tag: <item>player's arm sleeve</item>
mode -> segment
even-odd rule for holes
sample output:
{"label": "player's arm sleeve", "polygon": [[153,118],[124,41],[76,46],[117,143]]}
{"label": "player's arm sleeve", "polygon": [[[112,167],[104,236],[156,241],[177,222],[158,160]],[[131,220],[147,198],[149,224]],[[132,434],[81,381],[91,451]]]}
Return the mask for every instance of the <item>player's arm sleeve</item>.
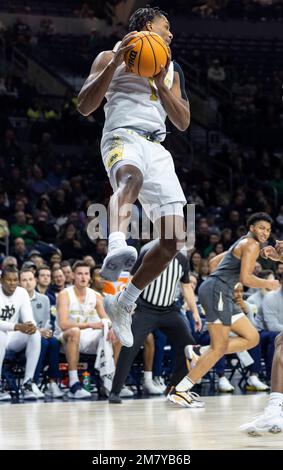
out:
{"label": "player's arm sleeve", "polygon": [[8,332],[9,331],[13,331],[14,329],[15,323],[5,321],[1,320],[0,323],[0,331]]}
{"label": "player's arm sleeve", "polygon": [[37,324],[36,323],[33,316],[32,308],[30,298],[27,292],[28,291],[23,290],[22,293],[21,305],[20,309],[20,313],[21,319],[23,323],[28,322],[32,322],[33,324]]}
{"label": "player's arm sleeve", "polygon": [[174,61],[173,63],[174,65],[174,71],[178,73],[179,75],[180,83],[181,95],[184,100],[189,101],[186,93],[185,84],[185,79],[184,74],[182,69],[178,63]]}

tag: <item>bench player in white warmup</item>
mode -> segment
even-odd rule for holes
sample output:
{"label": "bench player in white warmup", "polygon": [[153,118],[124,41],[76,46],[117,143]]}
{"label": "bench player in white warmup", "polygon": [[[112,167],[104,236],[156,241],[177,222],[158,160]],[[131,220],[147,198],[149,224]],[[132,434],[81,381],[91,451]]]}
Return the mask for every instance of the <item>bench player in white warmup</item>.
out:
{"label": "bench player in white warmup", "polygon": [[[81,384],[78,377],[78,369],[79,353],[92,354],[96,354],[99,342],[103,334],[104,322],[111,323],[105,313],[103,308],[102,299],[92,289],[88,287],[90,280],[90,267],[83,261],[78,261],[73,265],[74,285],[66,288],[59,293],[57,301],[57,309],[58,319],[54,335],[62,342],[68,363],[69,369],[69,380],[70,390],[68,394],[70,398],[78,399],[87,398],[91,396],[90,392],[84,389]],[[115,340],[112,330],[109,330],[108,340],[112,342]]]}
{"label": "bench player in white warmup", "polygon": [[[0,298],[0,379],[1,377],[2,367],[6,351],[20,352],[25,349],[26,360],[25,373],[21,390],[24,399],[37,399],[32,389],[32,382],[40,354],[41,346],[41,336],[37,328],[33,317],[32,308],[29,296],[25,289],[18,286],[19,280],[19,274],[15,265],[4,269],[1,275]],[[9,393],[3,387],[1,383],[0,392],[0,400],[6,400],[11,398]]]}
{"label": "bench player in white warmup", "polygon": [[[185,92],[184,75],[179,65],[169,59],[167,66],[152,79],[142,78],[127,71],[123,54],[134,46],[128,46],[129,41],[136,37],[136,32],[144,30],[159,34],[169,47],[173,37],[166,14],[157,8],[139,8],[131,17],[129,23],[129,32],[113,50],[100,53],[93,62],[90,73],[78,96],[78,111],[86,117],[98,108],[105,96],[107,102],[104,108],[106,117],[101,144],[102,158],[114,192],[110,202],[110,225],[109,250],[101,271],[102,276],[112,281],[116,280],[123,269],[130,269],[135,263],[137,256],[136,250],[126,244],[125,237],[131,213],[121,216],[120,209],[127,204],[133,204],[138,198],[153,223],[159,222],[159,242],[146,255],[138,271],[122,294],[105,298],[105,309],[113,322],[114,332],[124,346],[131,347],[133,343],[131,328],[131,315],[135,307],[135,302],[144,288],[159,276],[178,252],[184,239],[184,235],[179,233],[184,229],[183,207],[186,200],[175,172],[172,155],[159,143],[165,139],[166,131],[165,122],[166,116],[179,130],[184,131],[188,128],[190,121],[189,103]],[[169,240],[165,236],[165,225],[172,227],[172,234]],[[113,217],[118,214],[116,222]]]}

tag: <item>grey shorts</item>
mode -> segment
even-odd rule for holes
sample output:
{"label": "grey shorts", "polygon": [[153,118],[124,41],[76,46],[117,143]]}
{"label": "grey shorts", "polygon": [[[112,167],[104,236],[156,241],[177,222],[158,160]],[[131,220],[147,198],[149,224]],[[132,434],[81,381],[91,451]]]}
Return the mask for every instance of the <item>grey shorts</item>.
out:
{"label": "grey shorts", "polygon": [[239,312],[233,301],[233,293],[230,287],[225,283],[218,279],[213,277],[208,277],[201,285],[198,292],[199,300],[205,311],[206,321],[210,323],[220,322],[226,326],[230,326],[232,322],[232,315],[238,314]]}

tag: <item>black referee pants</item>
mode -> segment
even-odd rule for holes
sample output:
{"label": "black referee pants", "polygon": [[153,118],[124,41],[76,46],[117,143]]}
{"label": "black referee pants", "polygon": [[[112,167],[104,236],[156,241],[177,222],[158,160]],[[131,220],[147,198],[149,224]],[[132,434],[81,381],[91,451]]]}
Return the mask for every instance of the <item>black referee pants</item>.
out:
{"label": "black referee pants", "polygon": [[112,387],[112,393],[119,394],[124,384],[134,360],[149,333],[158,328],[165,334],[176,348],[176,360],[173,372],[169,383],[176,386],[187,373],[186,359],[184,353],[184,347],[189,344],[195,344],[194,340],[186,320],[175,305],[162,310],[154,309],[139,303],[133,316],[132,321],[132,329],[134,340],[132,348],[122,347],[119,355]]}

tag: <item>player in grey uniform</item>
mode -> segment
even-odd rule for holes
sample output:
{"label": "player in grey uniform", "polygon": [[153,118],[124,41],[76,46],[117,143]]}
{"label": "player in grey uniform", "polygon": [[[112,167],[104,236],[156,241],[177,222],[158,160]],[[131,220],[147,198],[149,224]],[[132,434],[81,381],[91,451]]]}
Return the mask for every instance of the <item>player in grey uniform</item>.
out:
{"label": "player in grey uniform", "polygon": [[[207,373],[224,354],[235,353],[252,348],[258,344],[259,340],[258,332],[245,315],[233,315],[234,308],[233,299],[233,290],[236,283],[241,281],[243,285],[256,288],[268,288],[274,290],[279,288],[279,282],[275,280],[258,279],[253,273],[255,263],[260,254],[261,244],[266,243],[270,235],[272,220],[267,213],[255,213],[248,220],[249,233],[241,238],[225,252],[212,259],[210,263],[211,273],[201,286],[199,292],[199,300],[206,312],[206,319],[211,340],[210,346],[199,359],[196,365],[184,379],[168,394],[168,400],[183,407],[194,407],[195,395],[190,392],[195,383]],[[238,336],[229,337],[231,331]]]}

